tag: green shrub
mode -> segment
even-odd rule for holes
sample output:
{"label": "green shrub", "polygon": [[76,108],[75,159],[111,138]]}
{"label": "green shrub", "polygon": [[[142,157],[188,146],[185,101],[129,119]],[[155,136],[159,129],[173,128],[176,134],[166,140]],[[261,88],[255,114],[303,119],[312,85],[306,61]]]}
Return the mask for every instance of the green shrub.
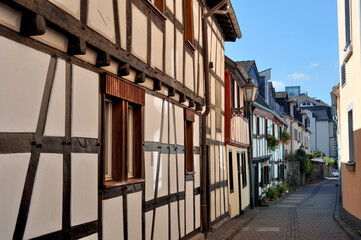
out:
{"label": "green shrub", "polygon": [[270,187],[266,193],[266,198],[274,199],[278,199],[278,192],[276,188],[272,187],[271,188]]}
{"label": "green shrub", "polygon": [[325,161],[331,165],[334,164],[335,160],[331,158],[324,157]]}

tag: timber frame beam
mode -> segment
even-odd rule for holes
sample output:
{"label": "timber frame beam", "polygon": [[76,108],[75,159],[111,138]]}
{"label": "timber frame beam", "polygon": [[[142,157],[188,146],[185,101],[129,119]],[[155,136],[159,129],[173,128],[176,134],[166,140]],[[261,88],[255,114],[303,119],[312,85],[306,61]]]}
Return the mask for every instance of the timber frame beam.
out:
{"label": "timber frame beam", "polygon": [[73,36],[98,49],[103,52],[108,53],[115,59],[116,59],[121,63],[129,63],[131,68],[138,72],[143,72],[148,76],[154,80],[157,80],[163,84],[174,89],[188,98],[193,100],[199,104],[204,105],[204,100],[189,89],[185,88],[182,84],[178,82],[174,79],[152,68],[145,63],[142,62],[128,52],[120,48],[101,35],[85,25],[70,14],[53,4],[47,0],[0,0],[1,1],[23,12],[26,11],[30,11],[45,19],[47,25],[62,32],[64,32],[68,35]]}

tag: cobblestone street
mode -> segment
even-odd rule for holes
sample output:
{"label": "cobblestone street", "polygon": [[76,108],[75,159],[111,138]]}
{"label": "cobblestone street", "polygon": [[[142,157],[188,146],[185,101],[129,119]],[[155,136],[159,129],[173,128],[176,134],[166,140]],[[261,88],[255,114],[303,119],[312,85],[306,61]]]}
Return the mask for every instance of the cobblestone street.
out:
{"label": "cobblestone street", "polygon": [[307,239],[311,240],[332,239],[348,239],[346,235],[337,225],[333,218],[337,189],[335,185],[338,181],[335,179],[326,179],[321,182],[303,187],[301,190],[296,192],[284,200],[268,208],[261,209],[257,217],[250,222],[234,239],[293,239]]}

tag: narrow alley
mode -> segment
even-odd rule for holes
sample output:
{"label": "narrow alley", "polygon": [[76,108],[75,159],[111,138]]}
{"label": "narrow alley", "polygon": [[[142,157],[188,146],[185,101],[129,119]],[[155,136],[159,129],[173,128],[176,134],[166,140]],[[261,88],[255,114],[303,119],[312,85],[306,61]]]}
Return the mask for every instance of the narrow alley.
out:
{"label": "narrow alley", "polygon": [[279,203],[267,208],[262,208],[256,218],[251,221],[234,239],[323,239],[347,239],[346,235],[337,225],[333,218],[333,213],[335,205],[337,189],[336,185],[337,179],[326,179],[321,182],[304,187]]}

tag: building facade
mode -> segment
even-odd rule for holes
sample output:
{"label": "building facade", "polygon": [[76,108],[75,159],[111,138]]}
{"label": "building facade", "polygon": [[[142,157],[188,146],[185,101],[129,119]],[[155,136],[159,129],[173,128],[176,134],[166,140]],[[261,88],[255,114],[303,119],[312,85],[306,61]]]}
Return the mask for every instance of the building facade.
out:
{"label": "building facade", "polygon": [[[249,208],[250,202],[250,192],[249,153],[250,141],[249,128],[249,116],[246,109],[249,106],[245,104],[245,97],[242,90],[249,80],[248,74],[243,71],[237,64],[230,59],[226,57],[225,88],[225,138],[228,175],[228,186],[229,215],[232,217],[243,214]],[[244,109],[243,113],[237,110]]]}
{"label": "building facade", "polygon": [[360,96],[361,84],[359,80],[361,73],[361,61],[360,56],[361,52],[360,23],[360,2],[353,0],[338,0],[338,18],[339,40],[340,85],[338,92],[339,96],[338,113],[339,135],[340,143],[342,193],[343,215],[352,223],[360,229],[361,227],[361,205],[359,204],[361,200],[361,166],[360,162],[361,156],[361,150],[359,146],[361,142],[361,110],[360,106],[361,102]]}
{"label": "building facade", "polygon": [[[54,0],[27,1],[15,0],[0,4],[0,58],[2,75],[0,79],[1,112],[0,125],[0,175],[3,180],[0,206],[3,210],[0,230],[3,238],[26,239],[39,237],[55,239],[174,239],[187,238],[202,230],[228,214],[227,183],[223,124],[215,125],[224,122],[224,103],[216,101],[217,87],[224,93],[224,41],[234,41],[241,36],[232,6],[217,5],[218,1],[190,0],[181,1],[165,0],[64,1]],[[207,151],[201,151],[201,133],[207,133]],[[205,104],[211,114],[201,116]],[[207,208],[201,209],[201,201],[207,201]],[[215,67],[209,71],[209,62]]]}

